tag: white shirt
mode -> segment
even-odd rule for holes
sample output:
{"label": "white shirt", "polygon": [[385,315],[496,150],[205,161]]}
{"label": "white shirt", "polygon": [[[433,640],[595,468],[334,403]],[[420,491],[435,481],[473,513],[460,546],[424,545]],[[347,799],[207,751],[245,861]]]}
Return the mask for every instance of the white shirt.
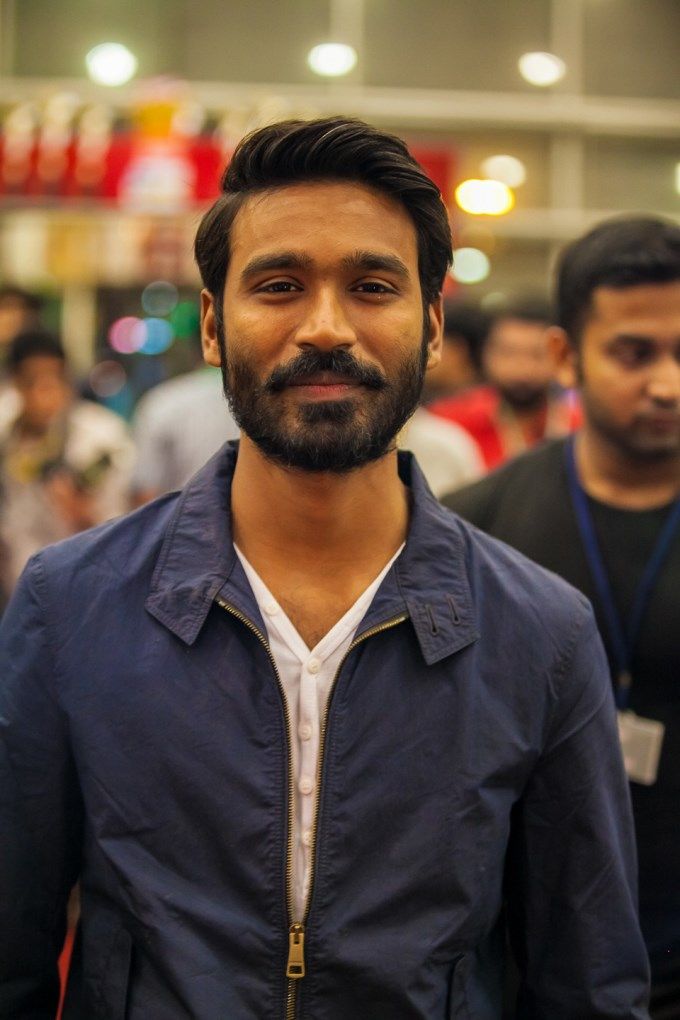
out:
{"label": "white shirt", "polygon": [[288,735],[297,792],[293,824],[294,878],[293,898],[296,914],[294,921],[302,921],[311,875],[311,848],[316,798],[322,721],[335,675],[361,621],[365,615],[382,580],[403,549],[403,544],[376,578],[332,629],[310,650],[255,570],[239,549],[235,547],[266,626],[270,650],[276,664],[287,705],[290,728]]}
{"label": "white shirt", "polygon": [[398,437],[398,447],[412,451],[434,495],[439,498],[480,478],[485,472],[484,462],[476,442],[462,426],[438,417],[421,407],[417,409]]}

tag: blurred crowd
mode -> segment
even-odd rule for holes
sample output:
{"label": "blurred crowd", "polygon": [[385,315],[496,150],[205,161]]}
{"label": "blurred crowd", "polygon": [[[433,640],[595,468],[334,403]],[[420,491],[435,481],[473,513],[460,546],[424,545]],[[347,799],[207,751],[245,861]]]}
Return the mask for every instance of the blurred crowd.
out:
{"label": "blurred crowd", "polygon": [[[238,436],[238,429],[227,407],[219,372],[201,365],[199,343],[195,370],[156,385],[142,396],[129,423],[112,410],[82,395],[60,338],[42,323],[40,297],[19,287],[0,287],[0,582],[5,603],[28,558],[41,547],[113,517],[182,486],[223,443]],[[435,495],[442,496],[472,481],[544,438],[564,435],[579,423],[579,405],[574,390],[565,390],[557,383],[551,344],[552,317],[548,303],[532,297],[523,297],[491,312],[461,299],[445,301],[445,345],[441,363],[428,377],[422,405],[402,433],[399,444],[414,451]]]}

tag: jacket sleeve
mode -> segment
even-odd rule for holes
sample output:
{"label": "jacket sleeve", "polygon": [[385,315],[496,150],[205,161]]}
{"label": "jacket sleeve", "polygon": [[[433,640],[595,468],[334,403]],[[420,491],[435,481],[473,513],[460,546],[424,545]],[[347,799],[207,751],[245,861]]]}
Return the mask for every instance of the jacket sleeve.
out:
{"label": "jacket sleeve", "polygon": [[32,560],[27,567],[0,624],[0,1019],[5,1020],[44,1020],[55,1017],[59,990],[57,963],[64,938],[67,897],[78,873],[82,814],[73,765],[69,751],[66,721],[54,693],[55,656],[45,609],[45,582],[39,559]]}
{"label": "jacket sleeve", "polygon": [[556,698],[545,748],[514,815],[506,886],[511,942],[520,973],[517,1016],[527,1020],[614,1020],[647,1020],[648,962],[637,919],[636,852],[628,785],[622,764],[609,671],[590,610],[583,607],[571,638],[570,647],[556,676]]}

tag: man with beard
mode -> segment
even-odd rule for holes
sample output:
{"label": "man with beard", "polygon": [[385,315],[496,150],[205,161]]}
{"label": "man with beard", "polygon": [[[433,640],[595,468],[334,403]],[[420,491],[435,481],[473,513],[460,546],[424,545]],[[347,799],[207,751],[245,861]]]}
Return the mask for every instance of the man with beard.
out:
{"label": "man with beard", "polygon": [[524,455],[477,484],[452,495],[445,502],[468,519],[574,584],[592,600],[607,652],[620,713],[621,736],[630,780],[638,843],[641,921],[652,964],[652,1013],[655,1018],[680,1018],[680,720],[680,639],[678,607],[680,584],[680,227],[654,218],[625,218],[605,222],[567,248],[559,264],[557,286],[559,316],[564,332],[558,340],[565,382],[580,386],[584,424],[573,439],[554,442]]}
{"label": "man with beard", "polygon": [[164,497],[123,520],[42,552],[32,561],[4,621],[1,708],[7,769],[2,778],[0,942],[3,1016],[38,1020],[53,1015],[66,890],[81,875],[82,914],[66,996],[65,1018],[238,1020],[499,1017],[506,918],[522,977],[520,1000],[524,1015],[554,1020],[581,1017],[645,1019],[647,965],[636,919],[631,820],[605,661],[588,605],[567,585],[466,526],[435,501],[410,454],[397,454],[394,439],[417,402],[425,370],[437,361],[441,337],[441,289],[452,254],[448,218],[439,194],[401,141],[356,121],[335,119],[268,126],[241,142],[223,179],[223,194],[199,226],[195,250],[203,279],[202,332],[206,361],[219,367],[243,439],[218,452],[180,494]]}
{"label": "man with beard", "polygon": [[544,439],[568,434],[580,423],[580,411],[572,393],[560,391],[555,381],[555,363],[551,352],[552,318],[548,305],[538,300],[524,300],[497,312],[491,320],[482,351],[482,367],[487,383],[431,405],[429,411],[466,429],[478,445],[487,470],[491,470]]}

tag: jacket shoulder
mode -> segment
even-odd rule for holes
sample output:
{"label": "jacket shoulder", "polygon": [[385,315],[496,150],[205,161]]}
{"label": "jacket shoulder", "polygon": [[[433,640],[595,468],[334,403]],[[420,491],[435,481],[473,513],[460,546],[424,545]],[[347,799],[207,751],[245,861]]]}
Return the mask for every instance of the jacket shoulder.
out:
{"label": "jacket shoulder", "polygon": [[584,595],[561,577],[543,567],[508,544],[490,535],[453,511],[454,516],[466,547],[467,564],[473,598],[481,616],[501,616],[509,613],[514,621],[513,629],[520,633],[548,634],[555,638],[580,625],[592,614],[592,606]]}

